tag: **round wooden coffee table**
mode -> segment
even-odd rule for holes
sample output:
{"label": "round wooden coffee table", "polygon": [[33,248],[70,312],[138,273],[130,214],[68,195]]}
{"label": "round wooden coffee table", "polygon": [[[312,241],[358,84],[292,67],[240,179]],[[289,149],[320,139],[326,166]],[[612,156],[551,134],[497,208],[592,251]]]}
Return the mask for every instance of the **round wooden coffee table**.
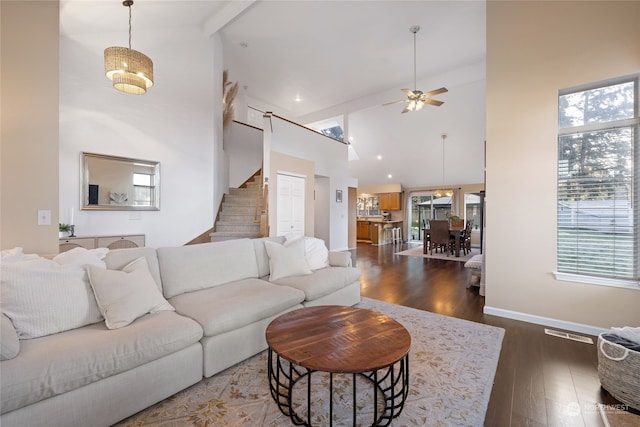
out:
{"label": "round wooden coffee table", "polygon": [[[353,426],[357,420],[356,396],[356,376],[366,378],[373,388],[373,425],[388,425],[402,410],[409,390],[409,351],[411,340],[410,334],[400,323],[385,315],[366,309],[341,306],[318,306],[305,308],[286,313],[273,320],[266,329],[266,338],[268,345],[268,374],[271,394],[283,414],[289,416],[295,424],[311,426],[312,386],[311,375],[315,372],[329,373],[329,424],[333,424],[333,392],[334,374],[352,374],[353,398]],[[306,420],[297,414],[292,403],[295,385],[302,379],[306,379]],[[384,400],[384,409],[379,411],[378,402]]]}

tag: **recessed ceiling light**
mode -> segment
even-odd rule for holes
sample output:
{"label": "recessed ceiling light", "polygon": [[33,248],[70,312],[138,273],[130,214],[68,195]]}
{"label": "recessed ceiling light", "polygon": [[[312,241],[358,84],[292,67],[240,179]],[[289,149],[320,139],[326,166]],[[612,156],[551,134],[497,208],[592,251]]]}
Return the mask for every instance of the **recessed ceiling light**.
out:
{"label": "recessed ceiling light", "polygon": [[378,160],[381,160],[382,158],[381,154],[380,156],[379,154],[377,157]]}
{"label": "recessed ceiling light", "polygon": [[302,100],[303,99],[299,96],[301,95],[296,95],[295,101],[297,102],[301,102]]}
{"label": "recessed ceiling light", "polygon": [[387,176],[390,180],[392,178],[392,174],[388,174]]}

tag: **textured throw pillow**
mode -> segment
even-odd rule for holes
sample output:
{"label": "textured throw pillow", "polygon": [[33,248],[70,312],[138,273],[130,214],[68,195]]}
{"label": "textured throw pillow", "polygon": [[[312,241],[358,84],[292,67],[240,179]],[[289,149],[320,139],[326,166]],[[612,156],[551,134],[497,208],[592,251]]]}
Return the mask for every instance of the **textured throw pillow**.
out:
{"label": "textured throw pillow", "polygon": [[308,275],[312,273],[305,256],[305,247],[303,239],[298,239],[291,242],[286,246],[280,244],[275,242],[267,241],[264,242],[269,259],[270,271],[270,281],[276,280],[287,277],[294,276]]}
{"label": "textured throw pillow", "polygon": [[310,269],[315,270],[327,267],[329,266],[329,252],[323,240],[313,237],[303,236],[291,234],[287,234],[285,237],[286,240],[284,244],[286,246],[297,240],[304,240],[305,252],[305,256]]}
{"label": "textured throw pillow", "polygon": [[10,319],[3,314],[0,316],[0,360],[9,360],[17,356],[19,349],[19,339],[16,331]]}
{"label": "textured throw pillow", "polygon": [[66,268],[53,261],[40,258],[8,263],[0,263],[0,288],[2,313],[10,318],[20,339],[29,339],[52,334],[99,322],[102,318],[87,278],[86,270],[78,268]]}
{"label": "textured throw pillow", "polygon": [[138,318],[148,313],[154,313],[160,311],[174,311],[173,307],[163,296],[159,290],[149,270],[146,258],[142,257],[133,261],[124,267],[122,271],[110,270],[92,265],[88,266],[89,279],[99,308],[104,317],[107,328],[114,329],[126,326]]}

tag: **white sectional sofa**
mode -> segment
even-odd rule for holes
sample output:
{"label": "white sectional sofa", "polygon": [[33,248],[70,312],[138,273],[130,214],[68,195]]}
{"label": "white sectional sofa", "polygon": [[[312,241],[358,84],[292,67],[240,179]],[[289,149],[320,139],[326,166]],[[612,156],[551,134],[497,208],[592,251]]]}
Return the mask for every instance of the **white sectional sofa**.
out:
{"label": "white sectional sofa", "polygon": [[[32,282],[23,279],[30,274],[13,271],[3,263],[2,300],[0,383],[1,412],[0,423],[3,427],[18,426],[109,426],[195,383],[266,349],[265,330],[270,321],[285,312],[306,306],[324,304],[353,305],[360,301],[360,270],[351,266],[350,252],[318,252],[318,239],[307,238],[284,245],[284,237],[259,239],[245,239],[178,247],[124,249],[109,251],[104,258],[105,267],[87,267],[89,282],[86,293],[94,292],[97,304],[105,318],[82,326],[28,339],[19,336],[24,323],[20,301],[39,296],[21,297],[20,292]],[[119,299],[111,297],[112,290],[136,288],[146,276],[161,300],[126,326],[113,327],[114,317],[120,321],[128,316],[129,302],[141,301],[140,294]]]}

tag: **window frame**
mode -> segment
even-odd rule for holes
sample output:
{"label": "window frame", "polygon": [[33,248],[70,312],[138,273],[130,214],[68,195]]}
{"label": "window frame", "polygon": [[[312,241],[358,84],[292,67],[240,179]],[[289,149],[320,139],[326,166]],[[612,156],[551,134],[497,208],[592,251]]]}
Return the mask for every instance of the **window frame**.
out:
{"label": "window frame", "polygon": [[[625,76],[564,89],[558,91],[558,113],[557,158],[556,187],[557,191],[556,200],[556,246],[556,270],[553,274],[557,280],[568,281],[614,287],[620,287],[640,290],[640,166],[640,74]],[[563,137],[568,135],[592,133],[600,131],[609,131],[622,128],[631,128],[632,138],[633,161],[632,168],[633,178],[631,182],[633,187],[631,195],[633,218],[632,231],[635,262],[634,279],[603,276],[597,276],[583,272],[574,272],[560,271],[560,215],[561,195],[560,191],[561,173],[561,159],[560,152]],[[565,95],[629,83],[634,82],[633,117],[624,119],[573,126],[561,127],[560,118],[560,99]]]}

